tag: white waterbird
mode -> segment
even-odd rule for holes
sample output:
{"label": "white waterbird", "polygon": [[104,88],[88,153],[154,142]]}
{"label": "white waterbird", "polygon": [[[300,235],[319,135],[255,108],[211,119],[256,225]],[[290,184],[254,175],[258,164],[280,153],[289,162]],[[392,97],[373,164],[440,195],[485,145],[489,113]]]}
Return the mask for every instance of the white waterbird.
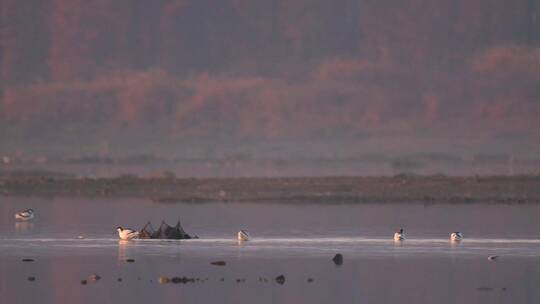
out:
{"label": "white waterbird", "polygon": [[450,235],[451,242],[452,241],[461,241],[463,238],[463,234],[460,232],[452,232]]}
{"label": "white waterbird", "polygon": [[248,241],[250,238],[249,233],[245,230],[241,230],[237,233],[237,237],[238,241]]}
{"label": "white waterbird", "polygon": [[397,241],[401,241],[405,239],[405,236],[403,228],[400,229],[400,230],[394,233],[394,240]]}
{"label": "white waterbird", "polygon": [[117,230],[118,234],[120,239],[125,240],[130,240],[136,238],[138,238],[139,234],[139,232],[131,229],[125,229],[119,226],[116,230]]}
{"label": "white waterbird", "polygon": [[34,213],[33,209],[28,209],[23,211],[22,211],[15,214],[15,219],[18,220],[22,221],[26,221],[30,220],[34,218]]}

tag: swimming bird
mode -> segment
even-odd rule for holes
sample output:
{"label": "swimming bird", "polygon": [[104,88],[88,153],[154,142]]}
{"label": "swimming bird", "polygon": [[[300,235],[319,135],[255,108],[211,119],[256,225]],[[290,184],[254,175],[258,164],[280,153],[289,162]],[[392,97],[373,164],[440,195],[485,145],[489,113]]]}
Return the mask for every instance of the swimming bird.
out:
{"label": "swimming bird", "polygon": [[401,241],[405,239],[405,236],[403,228],[402,227],[399,231],[395,232],[394,236],[394,240],[397,241]]}
{"label": "swimming bird", "polygon": [[499,256],[495,255],[491,256],[488,256],[488,260],[491,261],[493,261],[499,258]]}
{"label": "swimming bird", "polygon": [[460,232],[452,232],[450,235],[451,242],[452,241],[461,241],[463,237],[463,234]]}
{"label": "swimming bird", "polygon": [[237,237],[238,241],[248,241],[250,237],[247,231],[245,230],[241,230],[237,233]]}
{"label": "swimming bird", "polygon": [[33,209],[28,209],[23,211],[22,211],[15,214],[15,219],[22,221],[27,221],[34,218],[34,213]]}
{"label": "swimming bird", "polygon": [[119,226],[116,230],[118,231],[119,238],[123,240],[130,240],[136,238],[138,238],[139,234],[139,232],[134,230],[129,229],[125,229]]}

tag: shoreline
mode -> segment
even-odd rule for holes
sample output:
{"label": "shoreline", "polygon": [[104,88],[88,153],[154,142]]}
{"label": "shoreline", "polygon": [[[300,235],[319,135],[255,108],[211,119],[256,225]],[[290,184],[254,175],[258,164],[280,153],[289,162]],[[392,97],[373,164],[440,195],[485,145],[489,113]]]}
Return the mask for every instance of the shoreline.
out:
{"label": "shoreline", "polygon": [[0,195],[7,196],[81,197],[90,198],[148,198],[158,203],[250,202],[287,202],[310,203],[382,203],[386,202],[455,203],[540,203],[540,176],[535,175],[519,176],[489,176],[451,177],[442,175],[422,176],[401,174],[390,177],[303,177],[263,178],[144,178],[128,175],[112,178],[86,178],[35,176],[0,178]]}

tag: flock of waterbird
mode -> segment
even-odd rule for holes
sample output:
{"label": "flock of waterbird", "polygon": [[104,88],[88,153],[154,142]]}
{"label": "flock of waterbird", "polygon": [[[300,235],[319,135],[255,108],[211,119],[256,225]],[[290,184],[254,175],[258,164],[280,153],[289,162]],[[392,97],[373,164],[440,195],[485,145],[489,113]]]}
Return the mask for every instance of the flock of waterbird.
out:
{"label": "flock of waterbird", "polygon": [[[124,228],[120,226],[116,228],[118,235],[121,240],[130,240],[139,238],[140,232],[132,229]],[[34,218],[34,213],[33,209],[28,209],[23,211],[22,211],[15,214],[15,219],[21,221],[28,221]],[[250,236],[247,230],[240,230],[237,234],[237,241],[246,241],[250,240]],[[450,240],[455,242],[463,240],[463,233],[456,231],[450,234]],[[394,241],[401,241],[405,240],[405,233],[403,228],[394,233]]]}

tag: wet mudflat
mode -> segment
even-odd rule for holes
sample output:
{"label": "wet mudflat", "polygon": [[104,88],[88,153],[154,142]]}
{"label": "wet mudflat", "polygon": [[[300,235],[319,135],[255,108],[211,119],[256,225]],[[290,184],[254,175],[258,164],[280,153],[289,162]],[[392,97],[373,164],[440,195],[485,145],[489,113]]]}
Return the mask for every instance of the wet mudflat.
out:
{"label": "wet mudflat", "polygon": [[[305,204],[220,202],[201,204],[160,204],[147,199],[97,199],[14,197],[2,197],[0,208],[0,298],[2,303],[79,303],[112,302],[149,303],[207,302],[236,303],[241,302],[276,303],[537,303],[540,299],[537,287],[540,282],[540,224],[537,220],[540,210],[540,204],[426,204],[413,202],[392,204]],[[179,217],[187,233],[197,234],[202,239],[175,241],[152,240],[118,241],[114,230],[117,225],[140,229],[147,220],[175,222]],[[36,218],[30,223],[15,223],[12,216],[22,206],[36,210]],[[248,229],[254,240],[240,244],[234,239],[237,229]],[[394,243],[392,233],[401,226],[405,229],[407,238],[404,242]],[[450,243],[449,233],[455,230],[463,231],[465,239],[460,243]],[[340,264],[332,260],[338,252],[343,256]],[[496,260],[489,261],[487,256],[498,256]]]}
{"label": "wet mudflat", "polygon": [[149,198],[158,203],[190,202],[194,203],[209,202],[283,202],[322,203],[396,203],[400,202],[447,203],[540,203],[540,177],[536,175],[512,176],[487,176],[451,177],[442,175],[424,176],[401,174],[389,177],[321,177],[273,178],[177,178],[173,177],[147,178],[130,175],[123,175],[111,178],[79,178],[38,175],[0,178],[0,194],[8,196],[57,196],[105,198]]}

